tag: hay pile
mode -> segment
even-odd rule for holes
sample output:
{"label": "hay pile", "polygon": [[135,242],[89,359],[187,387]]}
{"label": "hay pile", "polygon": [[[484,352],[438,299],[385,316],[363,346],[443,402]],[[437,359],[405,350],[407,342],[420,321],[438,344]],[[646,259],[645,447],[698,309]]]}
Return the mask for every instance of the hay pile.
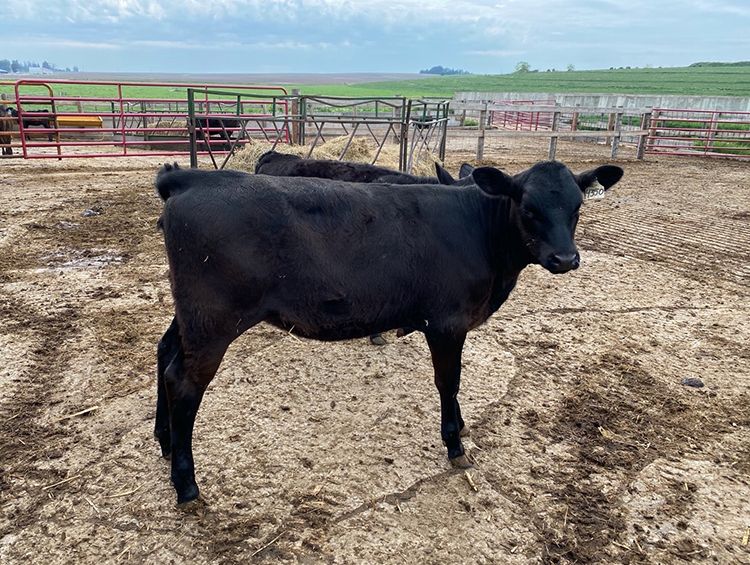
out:
{"label": "hay pile", "polygon": [[[272,147],[269,143],[250,140],[243,148],[234,154],[228,161],[227,168],[254,173],[256,163],[260,157]],[[377,146],[370,144],[365,137],[355,137],[351,142],[342,160],[354,162],[371,163],[377,151]],[[340,136],[322,144],[317,144],[310,157],[315,159],[338,160],[349,140],[349,136]],[[399,159],[398,145],[390,144],[383,147],[375,164],[398,171]],[[423,153],[418,164],[412,168],[411,174],[426,176],[435,176],[435,168],[434,163],[438,160],[432,155]],[[281,153],[293,154],[306,157],[309,150],[309,146],[278,144],[274,150]]]}
{"label": "hay pile", "polygon": [[157,120],[149,120],[146,125],[146,128],[151,128],[155,129],[162,128],[180,128],[172,131],[159,131],[153,132],[153,135],[175,137],[187,137],[187,132],[188,124],[187,120],[173,119],[159,119]]}

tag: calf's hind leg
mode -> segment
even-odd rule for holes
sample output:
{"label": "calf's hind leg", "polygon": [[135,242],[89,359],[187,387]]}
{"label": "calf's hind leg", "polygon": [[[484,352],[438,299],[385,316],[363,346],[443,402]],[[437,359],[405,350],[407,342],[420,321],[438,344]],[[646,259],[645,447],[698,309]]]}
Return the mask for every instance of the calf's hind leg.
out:
{"label": "calf's hind leg", "polygon": [[195,479],[194,462],[192,450],[192,435],[197,412],[206,389],[216,372],[229,344],[213,342],[202,347],[185,350],[183,339],[179,348],[164,374],[165,391],[168,401],[171,435],[171,479],[176,490],[179,504],[184,504],[198,497],[199,491]]}
{"label": "calf's hind leg", "polygon": [[172,322],[159,343],[157,349],[157,399],[154,436],[159,443],[163,457],[168,458],[171,454],[171,443],[170,434],[169,411],[164,378],[165,371],[176,355],[180,345],[179,328],[177,319],[173,318]]}

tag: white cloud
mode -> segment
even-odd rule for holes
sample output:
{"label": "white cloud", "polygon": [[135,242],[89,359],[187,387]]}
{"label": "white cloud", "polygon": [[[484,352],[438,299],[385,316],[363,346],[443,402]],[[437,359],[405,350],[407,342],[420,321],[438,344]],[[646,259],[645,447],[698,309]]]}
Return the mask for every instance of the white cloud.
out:
{"label": "white cloud", "polygon": [[[209,51],[212,58],[222,57],[222,64],[297,69],[370,70],[375,67],[404,72],[438,64],[482,73],[511,71],[519,59],[539,68],[558,67],[572,62],[578,69],[642,64],[646,62],[659,66],[711,59],[735,60],[748,59],[750,6],[746,0],[663,0],[655,10],[652,0],[329,0],[27,0],[7,0],[3,5],[4,29],[0,39],[0,59],[55,59],[62,64],[105,69],[113,62],[96,52],[123,51],[122,65],[138,66],[163,64],[158,59],[170,57],[169,69],[182,65],[193,70],[200,61],[200,50]],[[633,61],[636,53],[647,53],[650,61]],[[146,59],[147,49],[159,50],[159,57]],[[252,52],[260,53],[265,59],[259,62]],[[124,54],[139,52],[127,59]]]}
{"label": "white cloud", "polygon": [[497,57],[495,58],[504,57],[515,56],[523,54],[523,51],[505,50],[493,50],[473,50],[463,52],[467,55],[476,56]]}

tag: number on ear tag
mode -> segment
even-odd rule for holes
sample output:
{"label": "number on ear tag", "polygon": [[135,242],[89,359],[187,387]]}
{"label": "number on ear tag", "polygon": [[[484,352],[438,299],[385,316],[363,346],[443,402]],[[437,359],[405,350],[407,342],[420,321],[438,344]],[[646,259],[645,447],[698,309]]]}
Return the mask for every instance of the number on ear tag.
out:
{"label": "number on ear tag", "polygon": [[600,199],[604,198],[605,194],[605,189],[598,181],[594,181],[590,186],[585,189],[584,194],[584,200],[589,200]]}

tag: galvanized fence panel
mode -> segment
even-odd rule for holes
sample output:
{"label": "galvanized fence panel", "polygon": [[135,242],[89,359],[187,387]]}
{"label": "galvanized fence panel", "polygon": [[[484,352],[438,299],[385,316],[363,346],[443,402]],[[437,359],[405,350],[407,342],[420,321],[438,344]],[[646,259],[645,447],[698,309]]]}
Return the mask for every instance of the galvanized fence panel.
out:
{"label": "galvanized fence panel", "polygon": [[[344,160],[355,137],[367,138],[375,148],[371,163],[376,162],[385,144],[389,142],[399,145],[399,170],[410,171],[430,152],[442,160],[445,155],[445,142],[449,105],[448,101],[425,99],[410,100],[403,97],[376,98],[370,97],[360,98],[293,95],[277,99],[277,104],[284,106],[285,113],[277,113],[272,116],[238,116],[232,118],[238,135],[227,139],[229,152],[221,164],[211,155],[215,167],[223,169],[235,148],[250,139],[270,142],[269,149],[274,149],[278,143],[290,142],[307,148],[306,157],[310,157],[317,146],[333,138],[347,138],[337,159]],[[191,143],[197,147],[202,137],[204,121],[191,111],[190,124]],[[198,166],[197,153],[193,152],[191,166]],[[194,91],[188,89],[188,101],[194,99]],[[265,129],[257,126],[261,121],[270,126]],[[220,97],[226,94],[219,91],[209,92]],[[268,132],[275,132],[276,136],[269,136]],[[222,123],[222,131],[228,128]]]}

